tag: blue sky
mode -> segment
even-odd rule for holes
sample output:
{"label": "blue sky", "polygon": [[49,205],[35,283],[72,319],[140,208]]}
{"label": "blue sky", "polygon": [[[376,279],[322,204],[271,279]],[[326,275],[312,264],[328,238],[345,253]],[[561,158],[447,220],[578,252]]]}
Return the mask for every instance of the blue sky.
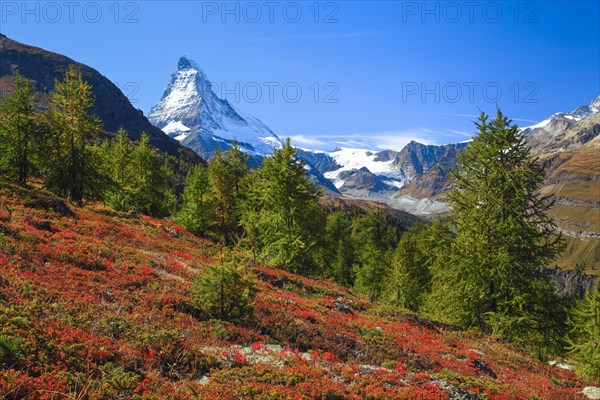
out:
{"label": "blue sky", "polygon": [[397,1],[327,1],[323,2],[275,1],[235,2],[207,1],[39,2],[0,1],[0,32],[16,40],[67,55],[93,67],[118,84],[136,105],[146,113],[159,99],[182,53],[197,61],[220,91],[237,109],[258,117],[281,136],[293,136],[299,146],[326,149],[338,144],[371,148],[400,148],[410,139],[439,144],[466,140],[473,131],[473,118],[481,110],[493,113],[497,104],[520,126],[531,125],[558,111],[569,111],[600,95],[600,10],[599,1],[447,2]]}

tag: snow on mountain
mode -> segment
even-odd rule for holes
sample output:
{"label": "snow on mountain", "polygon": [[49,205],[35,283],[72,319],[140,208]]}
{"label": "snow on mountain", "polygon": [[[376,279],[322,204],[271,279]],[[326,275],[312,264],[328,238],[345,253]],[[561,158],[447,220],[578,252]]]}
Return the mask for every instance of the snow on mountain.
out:
{"label": "snow on mountain", "polygon": [[590,104],[583,106],[579,107],[574,110],[568,114],[577,121],[588,117],[596,113],[600,112],[600,94]]}
{"label": "snow on mountain", "polygon": [[[449,171],[457,167],[457,155],[468,145],[468,141],[456,144],[440,145],[426,145],[412,141],[400,151],[388,150],[378,152],[353,148],[337,148],[331,152],[311,152],[305,149],[300,153],[303,158],[311,161],[326,178],[330,180],[341,193],[347,196],[377,200],[402,210],[419,214],[432,214],[447,211],[446,203],[438,201],[450,187]],[[562,150],[578,146],[591,138],[565,137],[565,132],[580,121],[600,112],[600,95],[590,103],[567,113],[556,113],[540,123],[521,129],[528,143],[538,155],[555,147]]]}
{"label": "snow on mountain", "polygon": [[553,117],[546,119],[537,124],[522,128],[521,128],[522,130],[533,129],[531,130],[535,129],[542,128],[546,126],[551,122],[552,118]]}
{"label": "snow on mountain", "polygon": [[262,156],[273,153],[273,147],[279,147],[283,142],[275,133],[257,118],[238,112],[227,100],[221,99],[213,92],[210,82],[204,71],[192,60],[183,55],[179,60],[177,71],[172,74],[170,81],[160,101],[150,111],[149,120],[156,126],[172,137],[180,141],[203,156],[209,158],[217,149],[224,150],[231,146],[232,140],[237,140],[240,147],[243,151],[251,155]]}
{"label": "snow on mountain", "polygon": [[346,183],[342,177],[348,177],[350,171],[358,171],[364,168],[373,174],[382,178],[381,182],[391,188],[401,188],[406,182],[406,177],[400,172],[393,169],[393,160],[382,161],[378,158],[379,153],[363,149],[343,148],[338,147],[333,152],[327,153],[340,168],[323,173],[325,177],[333,182],[335,186],[339,189]]}
{"label": "snow on mountain", "polygon": [[[531,126],[525,127],[520,130],[534,152],[541,153],[545,152],[548,148],[549,144],[561,141],[567,131],[574,126],[577,122],[590,117],[600,112],[600,95],[590,103],[586,105],[578,107],[570,112],[559,112],[552,115],[548,118],[537,124]],[[564,144],[568,147],[573,145],[577,145],[577,142]]]}
{"label": "snow on mountain", "polygon": [[393,159],[382,161],[378,158],[380,152],[375,152],[363,149],[345,148],[338,148],[332,152],[329,153],[336,162],[343,167],[338,170],[339,171],[358,169],[365,167],[373,173],[380,175],[384,175],[391,178],[403,178],[403,175],[392,169]]}
{"label": "snow on mountain", "polygon": [[190,128],[189,128],[179,121],[172,121],[162,128],[162,131],[180,141],[184,140],[190,133]]}
{"label": "snow on mountain", "polygon": [[588,117],[596,113],[600,112],[600,94],[590,104],[578,107],[570,112],[558,112],[546,119],[537,124],[521,128],[522,131],[529,130],[533,130],[546,127],[553,122],[561,118],[564,118],[575,122]]}

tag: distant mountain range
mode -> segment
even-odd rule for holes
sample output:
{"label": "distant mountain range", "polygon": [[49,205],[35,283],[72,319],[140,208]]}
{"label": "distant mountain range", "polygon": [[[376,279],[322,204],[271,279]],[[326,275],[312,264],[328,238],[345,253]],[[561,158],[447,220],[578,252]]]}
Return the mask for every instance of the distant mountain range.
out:
{"label": "distant mountain range", "polygon": [[557,151],[567,150],[584,144],[593,139],[597,136],[597,132],[592,132],[586,137],[570,138],[573,140],[567,140],[565,133],[571,128],[575,126],[577,122],[591,117],[600,112],[600,95],[589,104],[578,107],[574,110],[570,112],[558,112],[538,124],[523,128],[522,132],[533,151],[542,155],[548,155]]}
{"label": "distant mountain range", "polygon": [[[401,150],[370,151],[365,149],[337,148],[329,152],[306,149],[299,149],[299,155],[308,165],[308,170],[314,181],[327,188],[330,194],[340,194],[351,197],[385,202],[393,207],[418,214],[435,214],[448,211],[447,205],[443,201],[446,193],[451,186],[448,177],[450,170],[456,167],[457,156],[468,144],[426,145],[412,141]],[[198,65],[184,55],[179,59],[177,71],[172,74],[167,87],[159,103],[151,109],[149,118],[152,123],[206,158],[210,158],[217,149],[224,150],[231,146],[233,139],[237,139],[241,148],[259,163],[261,158],[283,143],[282,139],[262,121],[239,111],[213,92],[208,77]],[[581,120],[598,113],[600,106],[600,96],[591,103],[567,113],[557,113],[540,123],[522,130],[535,154],[541,155],[553,148],[558,149],[565,131]]]}
{"label": "distant mountain range", "polygon": [[[236,109],[226,100],[220,99],[212,89],[207,75],[198,64],[183,55],[178,61],[176,71],[172,74],[161,99],[150,111],[149,119],[154,125],[207,159],[217,150],[224,150],[231,147],[234,138],[242,150],[251,156],[255,165],[260,163],[261,158],[272,153],[274,148],[281,146],[283,140],[263,122]],[[455,154],[466,144],[434,146],[412,142],[400,151],[389,150],[377,152],[362,149],[338,148],[330,152],[315,151],[308,149],[299,149],[298,153],[307,164],[308,173],[316,183],[326,188],[328,194],[352,196],[356,198],[383,201],[395,207],[413,212],[443,212],[447,209],[443,203],[394,197],[401,188],[417,179],[439,165],[445,165],[447,169],[454,167]],[[433,187],[433,191],[445,188],[443,182]]]}
{"label": "distant mountain range", "polygon": [[[433,215],[449,211],[444,197],[451,186],[449,172],[457,166],[457,156],[469,144],[426,145],[413,141],[400,150],[393,149],[382,151],[339,147],[329,152],[298,148],[299,156],[306,162],[309,175],[330,194],[385,203],[397,209],[420,215]],[[570,112],[558,112],[541,122],[521,129],[534,154],[547,163],[547,179],[542,191],[554,196],[557,203],[552,211],[571,248],[569,259],[561,260],[564,264],[582,260],[594,264],[600,264],[600,95],[593,101]],[[233,139],[237,139],[242,149],[254,159],[256,164],[282,143],[282,139],[262,121],[240,112],[212,91],[207,76],[195,62],[184,56],[179,59],[177,71],[173,73],[161,100],[150,112],[150,121],[170,135],[208,159],[215,151],[229,148]]]}

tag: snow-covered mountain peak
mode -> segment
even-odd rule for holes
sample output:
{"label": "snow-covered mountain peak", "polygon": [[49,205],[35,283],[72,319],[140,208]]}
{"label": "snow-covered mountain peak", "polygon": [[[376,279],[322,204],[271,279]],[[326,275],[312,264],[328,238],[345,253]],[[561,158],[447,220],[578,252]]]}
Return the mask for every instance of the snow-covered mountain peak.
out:
{"label": "snow-covered mountain peak", "polygon": [[573,116],[577,121],[581,119],[586,118],[596,113],[600,112],[600,95],[594,99],[590,104],[583,106],[577,108],[570,113],[569,114]]}
{"label": "snow-covered mountain peak", "polygon": [[192,60],[185,55],[182,55],[178,62],[178,71],[171,75],[177,75],[194,77],[198,91],[201,95],[205,95],[207,90],[212,91],[209,80],[207,76],[201,67],[193,60]]}
{"label": "snow-covered mountain peak", "polygon": [[592,117],[596,114],[600,113],[600,96],[598,96],[587,105],[580,106],[569,112],[558,112],[537,124],[520,129],[523,136],[527,141],[532,150],[540,154],[551,154],[547,152],[555,152],[559,149],[563,151],[569,148],[575,148],[581,146],[584,142],[574,137],[566,138],[565,135],[569,129],[579,123],[579,121]]}
{"label": "snow-covered mountain peak", "polygon": [[540,128],[544,128],[553,122],[563,119],[570,120],[575,122],[593,115],[600,112],[600,95],[593,100],[589,104],[582,106],[578,107],[570,112],[558,112],[554,114],[548,118],[535,125],[529,126],[522,128],[523,131],[528,130],[532,130]]}
{"label": "snow-covered mountain peak", "polygon": [[219,98],[213,91],[207,76],[197,63],[184,55],[178,60],[177,71],[171,74],[171,79],[160,101],[150,111],[149,120],[156,126],[205,157],[210,157],[216,149],[224,150],[231,146],[233,139],[237,140],[241,149],[250,155],[263,155],[272,153],[274,147],[279,147],[283,141],[269,128],[256,118],[239,112],[226,100]]}

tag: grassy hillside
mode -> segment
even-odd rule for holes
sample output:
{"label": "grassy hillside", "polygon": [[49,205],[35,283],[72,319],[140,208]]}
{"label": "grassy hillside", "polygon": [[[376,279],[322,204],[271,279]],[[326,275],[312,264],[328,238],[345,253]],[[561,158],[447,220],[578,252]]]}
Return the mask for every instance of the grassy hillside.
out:
{"label": "grassy hillside", "polygon": [[597,275],[600,268],[600,163],[600,141],[594,140],[574,150],[560,152],[548,159],[549,165],[548,175],[542,193],[549,195],[555,202],[550,213],[565,237],[567,247],[557,262],[559,266],[570,268],[581,262],[586,263],[588,273]]}
{"label": "grassy hillside", "polygon": [[529,356],[476,332],[460,331],[393,308],[381,308],[328,281],[311,280],[261,265],[252,269],[259,287],[253,321],[245,326],[200,318],[190,305],[190,282],[208,266],[218,264],[224,250],[214,243],[193,236],[169,221],[116,212],[96,204],[77,209],[45,192],[4,185],[0,187],[0,395],[4,399],[149,399],[243,398],[296,399],[306,398],[353,399],[522,399],[571,398],[587,384],[578,380],[573,372],[537,362]]}
{"label": "grassy hillside", "polygon": [[340,196],[325,195],[320,197],[319,202],[324,208],[331,210],[341,210],[351,212],[355,212],[363,214],[373,211],[380,211],[398,226],[404,228],[411,227],[415,225],[427,223],[425,219],[409,213],[391,207],[384,203],[373,201]]}

